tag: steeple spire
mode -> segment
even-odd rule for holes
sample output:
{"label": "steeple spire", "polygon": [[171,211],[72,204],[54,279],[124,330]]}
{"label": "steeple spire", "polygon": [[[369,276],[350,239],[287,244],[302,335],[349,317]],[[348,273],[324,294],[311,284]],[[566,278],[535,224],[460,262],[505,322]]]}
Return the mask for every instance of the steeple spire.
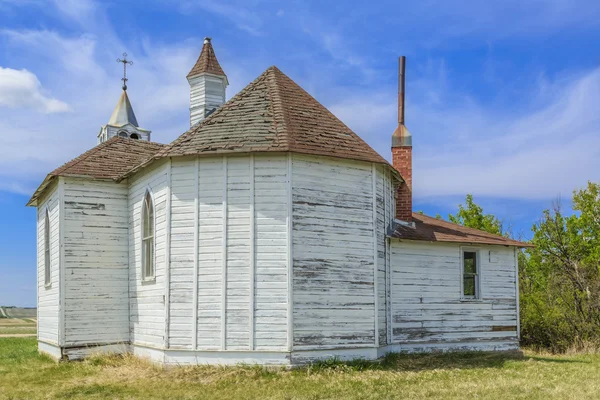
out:
{"label": "steeple spire", "polygon": [[140,128],[127,93],[127,65],[133,65],[133,61],[127,60],[127,53],[123,53],[123,59],[117,59],[118,62],[123,64],[123,83],[122,87],[123,91],[107,125],[102,126],[98,136],[98,143],[101,143],[115,136],[126,138],[150,141],[150,135],[151,131]]}
{"label": "steeple spire", "polygon": [[211,42],[211,38],[206,37],[200,55],[195,64],[187,76],[188,81],[190,85],[190,125],[192,126],[205,118],[225,103],[226,91],[228,84],[227,78],[217,59]]}

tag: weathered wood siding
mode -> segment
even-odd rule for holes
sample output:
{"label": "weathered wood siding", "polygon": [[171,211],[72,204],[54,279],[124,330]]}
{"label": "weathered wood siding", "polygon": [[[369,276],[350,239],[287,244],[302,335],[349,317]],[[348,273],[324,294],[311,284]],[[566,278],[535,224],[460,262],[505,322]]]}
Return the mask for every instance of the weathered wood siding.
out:
{"label": "weathered wood siding", "polygon": [[500,246],[478,246],[480,261],[480,286],[481,300],[461,300],[461,246],[457,244],[402,242],[391,240],[392,296],[392,343],[404,345],[408,349],[416,350],[439,347],[445,349],[505,349],[517,346],[516,273],[514,249]]}
{"label": "weathered wood siding", "polygon": [[65,282],[64,287],[65,345],[79,345],[128,342],[129,338],[128,233],[128,187],[126,183],[107,182],[69,178],[64,178],[63,184],[64,212],[64,244]]}
{"label": "weathered wood siding", "polygon": [[378,323],[379,347],[388,344],[388,327],[387,323],[389,316],[389,285],[390,287],[389,274],[390,258],[389,243],[386,234],[389,227],[394,217],[394,194],[393,179],[389,168],[382,166],[377,166],[376,195],[377,217],[377,275],[378,283],[377,287],[378,297]]}
{"label": "weathered wood siding", "polygon": [[[130,336],[132,344],[137,344],[158,347],[164,347],[165,323],[165,295],[166,249],[166,225],[167,215],[166,211],[168,163],[163,162],[153,167],[149,168],[130,178],[128,202],[129,228],[129,272]],[[142,281],[141,248],[141,216],[143,199],[147,189],[151,191],[153,197],[155,214],[155,281]]]}
{"label": "weathered wood siding", "polygon": [[171,170],[171,250],[169,348],[177,349],[220,350],[262,350],[285,349],[287,345],[287,236],[286,232],[287,204],[287,157],[282,155],[252,156],[235,157],[206,157],[173,159]]}
{"label": "weathered wood siding", "polygon": [[[55,344],[59,344],[59,313],[60,295],[59,291],[60,285],[59,279],[60,275],[59,267],[60,253],[59,201],[58,184],[51,188],[45,198],[41,199],[37,211],[37,275],[38,297],[37,305],[38,319],[38,339],[42,341]],[[44,233],[45,225],[44,225],[46,209],[48,209],[50,220],[50,239],[51,281],[49,286],[45,285]]]}
{"label": "weathered wood siding", "polygon": [[225,101],[225,89],[224,78],[217,77],[207,74],[202,74],[189,79],[190,89],[190,126],[205,118],[205,111],[221,106]]}
{"label": "weathered wood siding", "polygon": [[375,336],[374,247],[373,174],[372,164],[331,158],[294,155],[292,168],[293,234],[293,331],[294,349],[312,349],[332,347],[375,346]]}

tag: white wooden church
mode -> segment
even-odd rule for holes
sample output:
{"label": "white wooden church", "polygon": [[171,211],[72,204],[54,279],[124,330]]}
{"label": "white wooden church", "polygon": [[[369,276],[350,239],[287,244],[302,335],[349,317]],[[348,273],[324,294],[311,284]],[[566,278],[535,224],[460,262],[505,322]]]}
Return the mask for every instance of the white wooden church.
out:
{"label": "white wooden church", "polygon": [[391,351],[518,350],[519,325],[517,248],[528,245],[412,212],[412,141],[404,122],[404,57],[400,61],[399,126],[391,137],[392,165],[277,67],[270,67],[226,103],[227,78],[207,37],[197,62],[187,76],[190,87],[190,129],[167,146],[151,141],[151,131],[139,127],[125,87],[110,120],[98,133],[98,145],[47,175],[27,205],[37,207],[38,349],[57,359],[77,359],[94,352],[128,352],[166,364],[227,364],[244,363],[296,365],[327,357],[376,359]]}

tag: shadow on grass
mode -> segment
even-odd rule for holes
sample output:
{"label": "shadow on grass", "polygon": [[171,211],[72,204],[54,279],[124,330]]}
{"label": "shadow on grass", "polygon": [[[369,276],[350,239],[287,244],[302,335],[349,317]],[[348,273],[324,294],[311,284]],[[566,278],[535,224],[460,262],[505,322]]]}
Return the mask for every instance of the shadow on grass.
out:
{"label": "shadow on grass", "polygon": [[396,371],[409,371],[414,372],[430,370],[457,369],[503,368],[507,362],[528,362],[533,361],[559,363],[588,363],[582,360],[564,359],[536,356],[523,356],[521,352],[486,352],[474,351],[472,352],[430,353],[407,354],[403,353],[389,353],[381,359],[376,361],[358,360],[344,362],[334,358],[315,363],[300,369],[315,372],[331,369],[360,371],[369,370]]}

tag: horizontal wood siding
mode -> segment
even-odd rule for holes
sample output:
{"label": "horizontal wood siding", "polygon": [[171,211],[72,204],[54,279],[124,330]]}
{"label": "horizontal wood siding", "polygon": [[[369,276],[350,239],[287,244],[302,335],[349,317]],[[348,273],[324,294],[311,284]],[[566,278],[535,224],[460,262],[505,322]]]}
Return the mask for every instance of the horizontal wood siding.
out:
{"label": "horizontal wood siding", "polygon": [[105,343],[129,342],[128,253],[128,186],[124,183],[65,178],[64,183],[64,229],[65,297],[65,346]]}
{"label": "horizontal wood siding", "polygon": [[375,345],[374,272],[374,238],[372,176],[372,164],[331,158],[294,155],[292,166],[293,238],[293,323],[294,350],[335,347],[370,346]]}
{"label": "horizontal wood siding", "polygon": [[248,349],[250,340],[249,327],[250,317],[249,312],[250,296],[250,249],[252,245],[250,232],[252,228],[250,224],[250,157],[227,157],[227,243],[227,272],[226,276],[227,282],[226,315],[226,349],[231,350],[237,350]]}
{"label": "horizontal wood siding", "polygon": [[394,195],[391,175],[389,169],[383,166],[377,166],[377,172],[376,191],[377,211],[377,248],[378,260],[377,264],[378,268],[378,324],[379,346],[387,345],[388,328],[387,324],[388,316],[388,291],[389,249],[387,243],[386,232],[392,221],[393,217],[393,203]]}
{"label": "horizontal wood siding", "polygon": [[[129,260],[130,312],[131,343],[159,347],[164,347],[165,319],[165,301],[166,233],[166,211],[167,163],[163,162],[132,177],[129,186]],[[147,282],[142,282],[141,233],[141,215],[143,198],[148,187],[151,191],[154,201],[156,225],[155,230],[155,281]]]}
{"label": "horizontal wood siding", "polygon": [[285,350],[287,346],[287,315],[288,295],[287,250],[288,236],[286,231],[288,210],[287,181],[287,156],[255,156],[254,190],[255,234],[255,265],[254,344],[256,350]]}
{"label": "horizontal wood siding", "polygon": [[191,125],[192,125],[205,118],[205,110],[211,110],[225,103],[225,91],[223,78],[219,78],[205,74],[201,75],[190,79],[190,119]]}
{"label": "horizontal wood siding", "polygon": [[[59,293],[59,263],[60,255],[59,234],[60,230],[59,223],[59,202],[58,187],[56,184],[48,193],[46,197],[40,201],[37,211],[37,269],[38,303],[37,307],[38,319],[38,339],[50,343],[58,344],[59,336],[59,306],[60,302]],[[47,288],[45,284],[44,226],[46,208],[49,212],[50,222],[50,249],[51,271],[51,283]]]}
{"label": "horizontal wood siding", "polygon": [[198,162],[198,197],[199,201],[198,224],[198,293],[197,306],[198,310],[197,345],[200,350],[217,350],[221,349],[222,314],[223,254],[224,237],[223,232],[224,170],[223,157],[207,158],[199,157]]}
{"label": "horizontal wood siding", "polygon": [[[516,320],[515,269],[514,248],[495,246],[478,246],[480,258],[480,300],[461,301],[461,270],[460,245],[454,244],[403,242],[392,240],[391,249],[392,289],[392,334],[394,343],[403,344],[409,347],[441,344],[446,349],[486,349],[485,343],[489,343],[489,349],[494,349],[500,344],[517,344]],[[490,250],[493,257],[494,262],[490,262]]]}
{"label": "horizontal wood siding", "polygon": [[169,344],[172,349],[192,349],[193,308],[194,260],[195,201],[196,195],[195,170],[196,164],[195,159],[176,159],[172,161],[171,174],[171,206],[170,285],[170,292]]}

